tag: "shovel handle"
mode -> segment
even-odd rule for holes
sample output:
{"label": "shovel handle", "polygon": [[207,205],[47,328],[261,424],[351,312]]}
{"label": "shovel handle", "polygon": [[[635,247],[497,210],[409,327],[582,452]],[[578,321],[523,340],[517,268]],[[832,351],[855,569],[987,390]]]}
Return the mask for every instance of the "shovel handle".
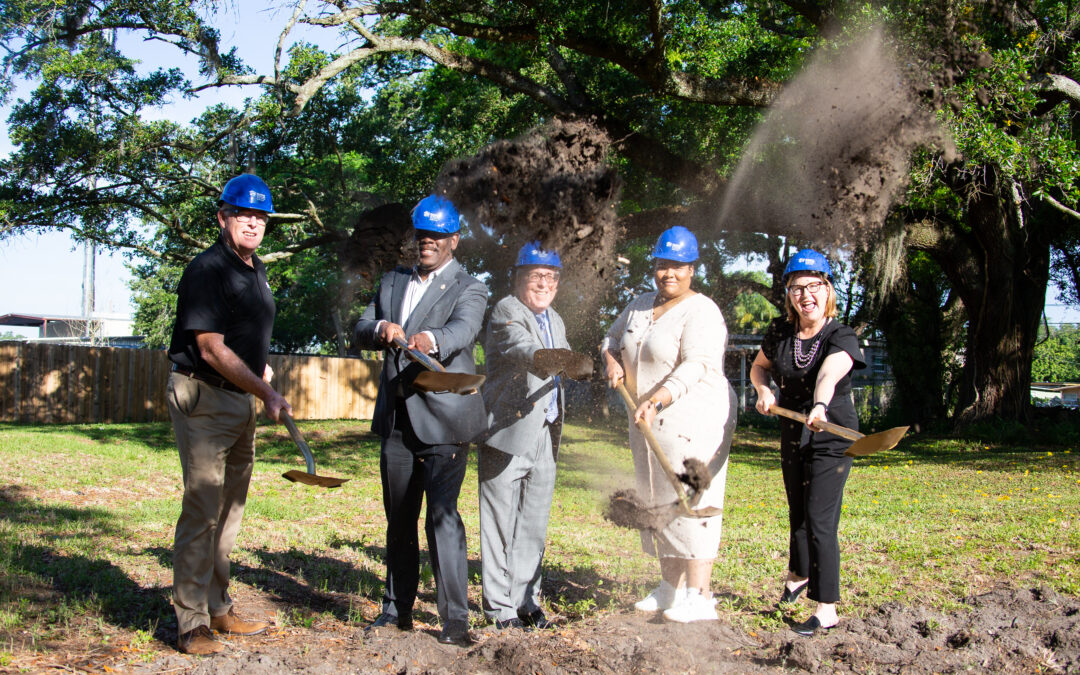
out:
{"label": "shovel handle", "polygon": [[308,474],[316,475],[316,468],[313,456],[306,442],[303,438],[291,417],[287,412],[281,410],[278,415],[283,421],[289,432],[292,439],[301,451],[304,457]]}
{"label": "shovel handle", "polygon": [[417,350],[409,348],[405,340],[399,337],[395,337],[394,340],[395,345],[402,349],[411,360],[419,363],[429,370],[437,372],[446,372],[446,369],[438,361],[423,353]]}
{"label": "shovel handle", "polygon": [[[814,424],[819,429],[852,441],[858,440],[864,437],[864,434],[840,425],[824,421],[818,421]],[[805,423],[807,419],[807,415],[775,405],[770,406],[769,411],[776,414],[798,422]]]}
{"label": "shovel handle", "polygon": [[[662,449],[650,426],[643,421],[634,423],[646,439],[647,444],[660,464],[662,469],[672,484],[681,507],[688,514],[693,514],[688,499],[682,484]],[[632,416],[636,410],[638,405],[628,391],[623,381],[619,381],[616,389],[622,398]]]}

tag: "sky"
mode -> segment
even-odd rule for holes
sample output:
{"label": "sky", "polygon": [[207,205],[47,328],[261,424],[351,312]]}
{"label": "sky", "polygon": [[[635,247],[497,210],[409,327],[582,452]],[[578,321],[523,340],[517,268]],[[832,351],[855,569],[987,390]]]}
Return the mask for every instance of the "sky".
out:
{"label": "sky", "polygon": [[[0,315],[17,314],[78,316],[82,313],[84,261],[85,255],[82,244],[76,244],[67,233],[57,232],[17,236],[0,240]],[[286,10],[267,6],[271,3],[236,0],[215,22],[224,44],[237,46],[241,58],[261,73],[273,73],[273,55],[280,28],[288,18]],[[95,312],[102,314],[129,316],[133,313],[129,283],[132,277],[124,254],[98,250],[95,265]],[[144,119],[169,119],[180,122],[189,122],[210,106],[222,103],[240,107],[246,97],[258,96],[259,89],[252,87],[225,87],[206,90],[197,99],[169,101],[144,115]],[[118,36],[118,48],[141,61],[141,69],[148,71],[163,66],[180,66],[194,83],[201,83],[194,58],[183,59],[179,51],[156,42],[147,42],[129,33]],[[336,49],[340,41],[329,29],[306,29],[298,25],[290,36],[302,36],[329,49]],[[14,149],[7,134],[7,119],[11,107],[0,107],[0,156],[7,156]],[[0,334],[10,331],[20,335],[37,337],[37,329],[0,326]],[[30,87],[23,85],[12,98],[29,95]]]}
{"label": "sky", "polygon": [[[82,286],[85,254],[82,247],[63,232],[19,236],[0,240],[0,315],[12,313],[77,316],[82,314]],[[251,0],[236,0],[215,20],[224,44],[237,46],[241,58],[261,73],[273,73],[272,59],[278,33],[289,11]],[[95,266],[95,312],[129,317],[133,311],[128,283],[132,279],[124,254],[98,250]],[[144,117],[189,122],[208,107],[221,102],[239,107],[245,98],[259,94],[255,87],[228,87],[206,90],[197,99],[169,101],[147,113]],[[193,82],[200,82],[194,58],[183,60],[178,51],[128,34],[119,36],[119,47],[128,54],[141,59],[146,70],[166,65],[183,67]],[[1057,290],[1051,289],[1047,295],[1046,313],[1051,323],[1080,323],[1080,308],[1062,305],[1056,298]],[[325,50],[337,50],[340,40],[331,30],[297,27],[292,34],[320,44]],[[9,108],[0,108],[0,156],[6,156],[13,149],[6,132]],[[11,331],[21,335],[36,336],[37,330],[0,326],[0,333]],[[24,86],[20,91],[24,97],[30,88]]]}

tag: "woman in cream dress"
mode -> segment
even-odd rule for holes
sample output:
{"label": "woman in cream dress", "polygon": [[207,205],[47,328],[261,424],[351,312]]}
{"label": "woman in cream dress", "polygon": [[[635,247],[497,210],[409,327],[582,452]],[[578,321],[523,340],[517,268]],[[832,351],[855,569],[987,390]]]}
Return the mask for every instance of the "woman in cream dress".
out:
{"label": "woman in cream dress", "polygon": [[[722,508],[729,450],[736,417],[735,395],[722,370],[727,337],[726,326],[717,304],[690,288],[698,253],[696,237],[688,230],[677,225],[662,234],[653,253],[656,292],[643,294],[631,302],[614,323],[603,341],[606,376],[614,388],[623,378],[630,393],[640,404],[630,415],[629,431],[639,497],[652,505],[671,504],[677,499],[674,489],[634,423],[641,419],[650,425],[670,463],[679,471],[685,459],[695,458],[705,462],[714,478],[696,506]],[[642,531],[642,550],[660,559],[662,583],[634,607],[644,612],[664,611],[665,619],[683,622],[717,619],[709,582],[721,535],[721,515],[704,518],[678,517],[660,532]]]}

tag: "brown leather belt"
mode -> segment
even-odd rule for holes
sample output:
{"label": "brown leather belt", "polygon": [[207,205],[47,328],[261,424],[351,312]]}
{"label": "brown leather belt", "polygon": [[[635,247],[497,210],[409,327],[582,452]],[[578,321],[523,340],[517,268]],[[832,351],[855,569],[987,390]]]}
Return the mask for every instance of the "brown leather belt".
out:
{"label": "brown leather belt", "polygon": [[216,376],[199,373],[175,364],[172,367],[172,371],[206,383],[219,388],[243,394],[247,392],[226,379]]}

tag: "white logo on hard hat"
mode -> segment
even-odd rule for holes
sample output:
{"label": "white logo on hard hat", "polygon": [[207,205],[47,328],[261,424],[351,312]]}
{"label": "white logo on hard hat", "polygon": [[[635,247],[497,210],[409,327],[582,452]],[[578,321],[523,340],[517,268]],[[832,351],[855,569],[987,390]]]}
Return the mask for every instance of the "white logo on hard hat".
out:
{"label": "white logo on hard hat", "polygon": [[261,202],[265,201],[266,197],[262,194],[254,190],[249,190],[249,200],[252,202]]}
{"label": "white logo on hard hat", "polygon": [[681,242],[677,243],[669,241],[665,243],[667,247],[673,249],[678,250],[682,249],[686,242]]}

